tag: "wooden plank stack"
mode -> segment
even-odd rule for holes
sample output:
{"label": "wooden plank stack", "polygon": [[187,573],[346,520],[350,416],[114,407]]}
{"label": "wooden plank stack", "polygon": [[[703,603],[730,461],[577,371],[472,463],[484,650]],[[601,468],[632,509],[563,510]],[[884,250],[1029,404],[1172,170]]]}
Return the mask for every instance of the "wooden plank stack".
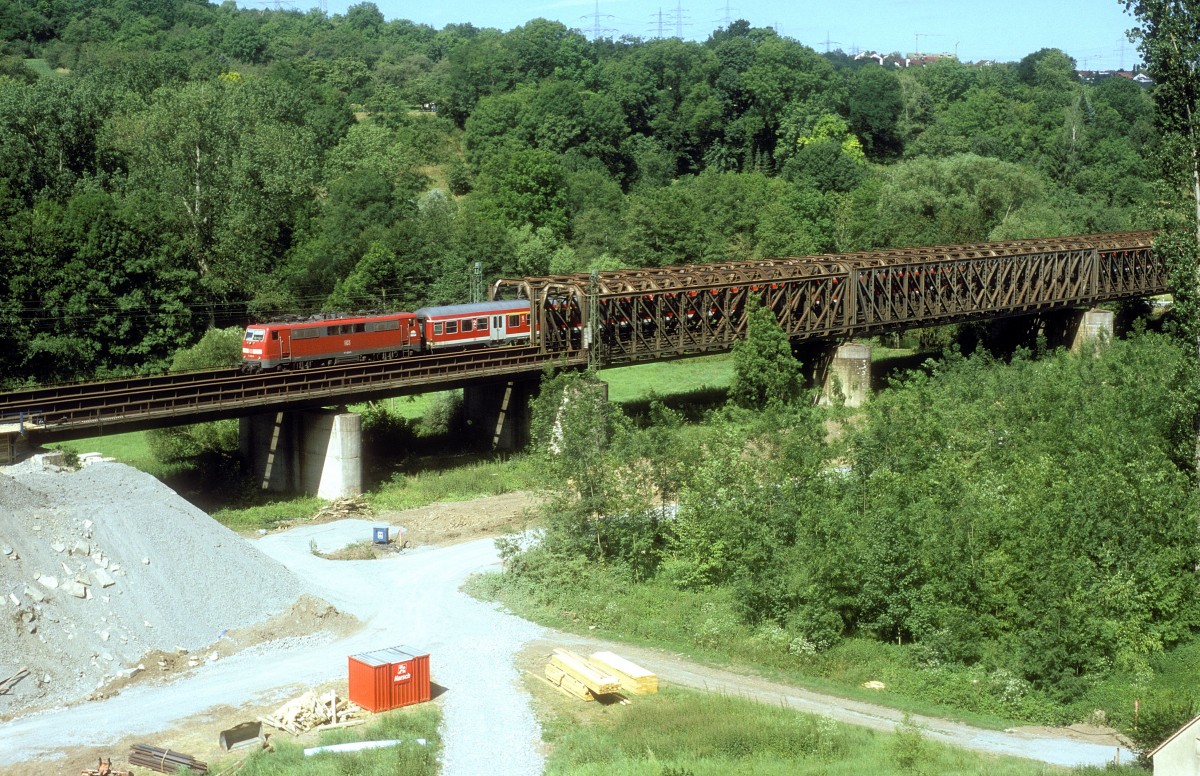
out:
{"label": "wooden plank stack", "polygon": [[336,727],[345,727],[366,722],[360,717],[364,709],[349,700],[338,698],[335,692],[331,690],[328,694],[317,695],[312,692],[307,692],[278,708],[271,716],[258,716],[258,721],[296,736],[313,729],[328,729]]}
{"label": "wooden plank stack", "polygon": [[587,701],[618,693],[623,689],[636,694],[645,694],[657,692],[658,686],[657,677],[648,671],[610,652],[597,653],[588,659],[568,650],[555,648],[545,669],[546,679],[569,695]]}
{"label": "wooden plank stack", "polygon": [[144,744],[133,744],[128,760],[131,765],[135,765],[164,773],[174,774],[181,768],[188,768],[191,772],[199,774],[206,774],[208,767],[206,763],[196,759],[192,756]]}
{"label": "wooden plank stack", "polygon": [[594,666],[617,678],[622,690],[636,695],[653,694],[658,693],[658,679],[657,675],[638,665],[614,653],[606,651],[592,653],[588,658],[589,662]]}

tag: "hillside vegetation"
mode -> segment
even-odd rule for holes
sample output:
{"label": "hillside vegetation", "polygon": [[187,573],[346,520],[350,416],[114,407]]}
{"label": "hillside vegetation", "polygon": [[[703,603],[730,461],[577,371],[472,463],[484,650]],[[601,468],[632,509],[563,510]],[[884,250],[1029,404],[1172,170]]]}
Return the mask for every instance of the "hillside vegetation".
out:
{"label": "hillside vegetation", "polygon": [[281,314],[343,309],[402,308],[470,299],[470,269],[479,261],[485,278],[628,266],[647,266],[1108,231],[1145,226],[1136,213],[1151,200],[1149,179],[1158,142],[1150,94],[1126,78],[1083,85],[1063,52],[1043,49],[1015,63],[980,66],[947,60],[899,71],[835,53],[822,55],[791,39],[740,21],[713,31],[706,41],[588,39],[558,23],[537,18],[506,32],[459,23],[440,29],[384,17],[373,3],[354,4],[345,14],[238,8],[193,0],[0,0],[0,381],[43,381],[164,368],[177,348],[196,342],[205,329]]}

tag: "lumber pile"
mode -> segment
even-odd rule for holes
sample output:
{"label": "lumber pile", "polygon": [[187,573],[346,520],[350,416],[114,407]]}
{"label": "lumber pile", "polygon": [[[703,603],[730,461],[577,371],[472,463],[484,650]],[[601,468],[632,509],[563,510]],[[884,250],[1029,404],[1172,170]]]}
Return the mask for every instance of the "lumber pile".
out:
{"label": "lumber pile", "polygon": [[623,690],[635,694],[647,694],[657,692],[658,688],[657,676],[635,664],[610,652],[594,653],[589,659],[568,650],[556,648],[545,668],[545,676],[550,683],[571,696],[586,701],[596,700],[600,696],[613,695]]}
{"label": "lumber pile", "polygon": [[175,774],[180,768],[187,768],[194,773],[206,774],[208,766],[205,762],[197,760],[192,756],[144,744],[133,744],[128,760],[131,765],[135,765],[163,773]]}
{"label": "lumber pile", "polygon": [[591,664],[617,678],[622,690],[636,695],[653,694],[658,693],[658,679],[657,675],[638,665],[614,653],[606,651],[592,653],[588,659]]}
{"label": "lumber pile", "polygon": [[258,721],[280,730],[297,736],[314,729],[328,729],[338,727],[345,727],[366,722],[361,716],[364,710],[356,704],[346,699],[338,698],[335,692],[331,690],[328,694],[317,695],[311,691],[289,701],[280,707],[271,715],[258,717]]}

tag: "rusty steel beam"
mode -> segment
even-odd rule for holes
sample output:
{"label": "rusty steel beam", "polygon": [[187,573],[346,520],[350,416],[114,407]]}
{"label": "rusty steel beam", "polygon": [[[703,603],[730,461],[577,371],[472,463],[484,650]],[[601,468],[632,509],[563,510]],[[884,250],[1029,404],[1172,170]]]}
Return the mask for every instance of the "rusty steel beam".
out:
{"label": "rusty steel beam", "polygon": [[1029,313],[1166,292],[1167,274],[1153,256],[1150,231],[867,252],[596,273],[596,320],[590,320],[590,276],[581,274],[497,281],[492,290],[492,298],[514,295],[532,300],[545,335],[538,344],[545,351],[576,353],[594,339],[600,364],[610,364],[727,349],[744,334],[746,302],[752,296],[774,311],[783,329],[795,340],[843,337]]}

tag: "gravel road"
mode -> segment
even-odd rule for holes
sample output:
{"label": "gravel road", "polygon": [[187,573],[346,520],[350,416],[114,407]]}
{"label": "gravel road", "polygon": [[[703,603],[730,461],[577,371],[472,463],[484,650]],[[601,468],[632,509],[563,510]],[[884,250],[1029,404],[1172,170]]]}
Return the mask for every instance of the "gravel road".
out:
{"label": "gravel road", "polygon": [[[109,699],[0,723],[0,764],[55,758],[67,747],[108,745],[126,736],[165,730],[217,706],[259,701],[283,701],[304,686],[345,677],[346,655],[403,643],[429,649],[434,683],[444,688],[445,776],[501,775],[532,776],[543,771],[539,728],[514,668],[514,657],[523,647],[539,643],[615,647],[604,642],[553,632],[504,613],[459,593],[458,587],[469,574],[497,566],[492,539],[407,552],[394,559],[367,561],[326,561],[312,555],[309,542],[326,551],[370,536],[371,522],[352,520],[302,527],[250,542],[306,581],[310,591],[365,622],[363,630],[341,640],[319,635],[248,650],[195,670],[168,687],[135,687]],[[901,716],[891,709],[819,695],[755,678],[708,668],[668,653],[616,646],[673,684],[758,698],[880,730],[891,731]],[[1105,764],[1115,758],[1115,748],[1063,738],[982,730],[931,718],[917,718],[930,738],[984,752],[1018,755],[1060,765]]]}

